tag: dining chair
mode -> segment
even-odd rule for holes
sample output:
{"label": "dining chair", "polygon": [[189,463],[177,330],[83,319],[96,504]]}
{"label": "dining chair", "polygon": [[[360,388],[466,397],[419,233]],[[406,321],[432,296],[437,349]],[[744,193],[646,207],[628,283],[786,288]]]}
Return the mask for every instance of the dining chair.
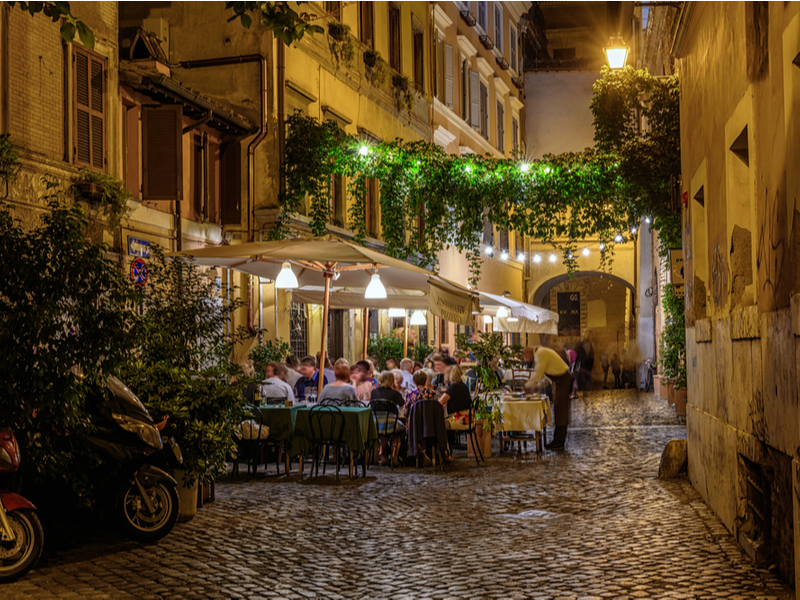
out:
{"label": "dining chair", "polygon": [[532,370],[524,369],[519,370],[515,369],[512,369],[512,391],[522,391],[526,390],[525,385],[530,379],[531,373],[532,375]]}
{"label": "dining chair", "polygon": [[325,474],[327,459],[327,446],[333,446],[336,464],[336,481],[339,482],[340,450],[343,445],[343,439],[345,428],[345,415],[338,406],[316,405],[310,411],[309,418],[310,440],[313,445],[313,455],[312,474],[316,465],[316,476],[319,477],[319,451],[321,446],[323,459],[323,477]]}
{"label": "dining chair", "polygon": [[237,452],[233,462],[233,477],[238,476],[239,466],[240,461],[246,463],[248,468],[248,475],[257,473],[258,466],[263,462],[263,441],[261,438],[261,433],[263,425],[263,417],[261,412],[256,406],[250,405],[245,405],[244,409],[246,420],[253,420],[257,428],[254,432],[251,427],[250,435],[250,439],[245,439],[243,435],[236,441]]}
{"label": "dining chair", "polygon": [[[437,457],[442,468],[444,464],[444,454],[447,448],[447,437],[444,416],[444,410],[441,404],[436,400],[420,400],[413,405],[408,416],[407,426],[409,455],[416,458],[416,466],[418,467],[423,454],[430,449],[432,454],[431,459],[435,469]],[[424,446],[425,451],[419,447]]]}
{"label": "dining chair", "polygon": [[399,418],[399,408],[397,404],[388,400],[373,400],[370,404],[378,435],[389,437],[388,446],[391,450],[390,455],[390,468],[394,468],[397,459],[394,441],[397,437],[401,439],[405,432],[405,428]]}

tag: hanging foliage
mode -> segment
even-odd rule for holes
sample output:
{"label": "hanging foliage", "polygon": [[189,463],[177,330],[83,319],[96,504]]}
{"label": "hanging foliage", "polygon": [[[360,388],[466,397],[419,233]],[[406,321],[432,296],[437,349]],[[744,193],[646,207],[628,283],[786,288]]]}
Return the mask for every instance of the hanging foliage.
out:
{"label": "hanging foliage", "polygon": [[[559,250],[569,273],[577,271],[578,247],[588,238],[603,243],[601,256],[604,266],[612,259],[615,243],[623,243],[635,236],[641,218],[649,216],[657,227],[672,227],[670,177],[679,171],[679,144],[677,79],[661,80],[630,69],[619,74],[606,70],[596,86],[593,104],[598,146],[581,152],[547,156],[535,161],[472,155],[450,156],[435,144],[400,140],[372,144],[345,133],[334,122],[321,122],[298,113],[289,117],[283,170],[286,186],[282,196],[283,213],[272,237],[279,239],[287,235],[289,213],[306,212],[314,235],[326,234],[331,220],[331,178],[335,173],[349,177],[349,225],[360,243],[366,238],[366,179],[379,179],[382,229],[387,254],[435,270],[440,251],[452,246],[465,254],[470,264],[471,283],[477,284],[480,274],[480,241],[485,219],[502,229],[519,232]],[[646,117],[649,127],[643,134],[634,129],[638,113]]]}

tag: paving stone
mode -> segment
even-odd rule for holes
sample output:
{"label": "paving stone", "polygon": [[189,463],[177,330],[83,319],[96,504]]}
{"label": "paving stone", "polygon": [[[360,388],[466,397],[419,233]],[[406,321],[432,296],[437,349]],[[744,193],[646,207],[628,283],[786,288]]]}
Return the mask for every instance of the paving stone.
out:
{"label": "paving stone", "polygon": [[686,438],[685,425],[661,399],[622,391],[594,392],[574,402],[566,452],[496,454],[480,468],[457,449],[455,465],[446,471],[370,467],[367,478],[334,486],[331,479],[299,482],[297,476],[266,477],[262,470],[255,480],[223,478],[216,486],[216,501],[203,507],[192,521],[178,525],[171,535],[155,545],[138,546],[101,524],[79,523],[62,531],[46,530],[48,544],[38,568],[21,581],[3,587],[2,600],[80,597],[139,598],[278,598],[283,599],[444,598],[672,598],[794,598],[772,571],[754,568],[686,479],[657,480],[662,451],[669,440]]}

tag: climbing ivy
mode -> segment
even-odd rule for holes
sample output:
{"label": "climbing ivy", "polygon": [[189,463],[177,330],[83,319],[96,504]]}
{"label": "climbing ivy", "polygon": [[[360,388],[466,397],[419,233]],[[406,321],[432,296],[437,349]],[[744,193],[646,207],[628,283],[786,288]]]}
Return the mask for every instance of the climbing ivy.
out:
{"label": "climbing ivy", "polygon": [[[399,139],[374,144],[345,133],[333,122],[321,122],[298,113],[289,117],[283,171],[286,185],[281,197],[284,210],[272,237],[279,239],[287,235],[289,213],[299,212],[305,201],[313,235],[324,235],[331,221],[330,182],[334,173],[348,176],[351,201],[349,224],[359,242],[366,238],[366,178],[379,179],[383,237],[388,255],[436,270],[438,253],[449,245],[465,253],[470,265],[471,282],[476,285],[480,274],[480,235],[485,220],[510,231],[519,232],[559,250],[568,272],[576,272],[579,247],[588,239],[599,239],[605,249],[600,253],[603,266],[610,264],[616,243],[623,243],[635,236],[641,218],[648,216],[671,245],[676,222],[679,237],[681,220],[672,213],[670,177],[680,172],[677,79],[657,79],[642,71],[627,69],[620,73],[604,70],[595,88],[592,104],[595,120],[597,146],[581,152],[549,155],[535,161],[472,155],[451,156],[432,143]],[[650,124],[643,132],[637,129],[640,115]]]}

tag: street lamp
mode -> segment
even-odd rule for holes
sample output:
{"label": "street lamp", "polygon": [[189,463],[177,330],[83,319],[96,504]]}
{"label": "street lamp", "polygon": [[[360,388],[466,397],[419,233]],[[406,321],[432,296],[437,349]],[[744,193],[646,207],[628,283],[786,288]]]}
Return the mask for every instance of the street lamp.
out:
{"label": "street lamp", "polygon": [[604,49],[607,59],[609,67],[613,70],[618,70],[625,67],[629,50],[622,37],[618,35],[610,37],[608,44]]}

